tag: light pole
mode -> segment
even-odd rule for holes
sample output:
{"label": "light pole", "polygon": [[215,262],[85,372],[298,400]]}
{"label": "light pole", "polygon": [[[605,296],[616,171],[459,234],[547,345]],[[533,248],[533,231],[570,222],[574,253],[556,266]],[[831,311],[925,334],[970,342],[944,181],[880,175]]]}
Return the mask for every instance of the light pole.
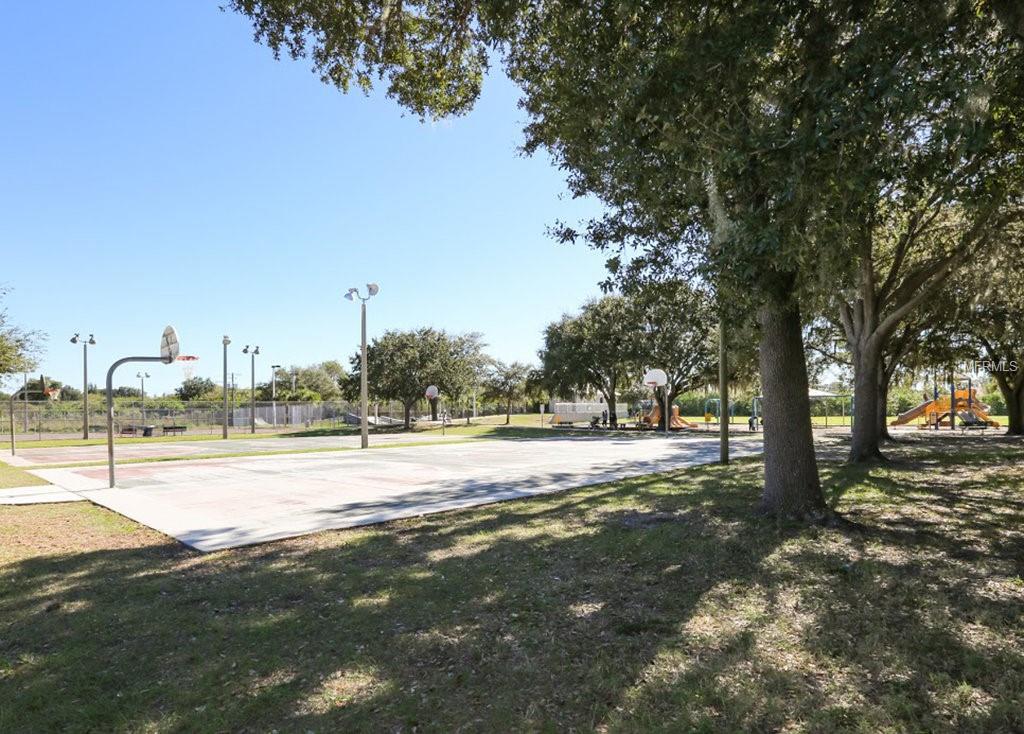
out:
{"label": "light pole", "polygon": [[346,300],[354,301],[357,297],[361,302],[361,380],[360,384],[361,448],[368,448],[368,397],[367,364],[366,313],[366,302],[380,291],[377,283],[368,283],[366,286],[368,294],[365,298],[361,296],[357,288],[350,288],[345,295]]}
{"label": "light pole", "polygon": [[251,360],[251,398],[250,421],[251,433],[255,434],[256,430],[255,413],[255,356],[259,354],[259,346],[251,347],[248,344],[243,350],[243,354],[250,354]]}
{"label": "light pole", "polygon": [[276,365],[271,365],[272,373],[271,387],[272,389],[272,418],[273,424],[276,428],[276,371],[282,367],[278,364]]}
{"label": "light pole", "polygon": [[89,439],[88,392],[88,373],[87,350],[88,346],[96,344],[93,334],[90,333],[88,339],[81,338],[79,333],[75,333],[69,341],[73,344],[82,343],[83,351],[83,439]]}
{"label": "light pole", "polygon": [[136,377],[140,379],[141,397],[141,404],[142,422],[145,423],[145,379],[150,377],[149,373],[145,372],[139,372]]}
{"label": "light pole", "polygon": [[228,347],[231,342],[229,336],[224,335],[222,339],[223,351],[223,409],[222,432],[222,439],[228,439],[228,392],[229,388],[228,383]]}

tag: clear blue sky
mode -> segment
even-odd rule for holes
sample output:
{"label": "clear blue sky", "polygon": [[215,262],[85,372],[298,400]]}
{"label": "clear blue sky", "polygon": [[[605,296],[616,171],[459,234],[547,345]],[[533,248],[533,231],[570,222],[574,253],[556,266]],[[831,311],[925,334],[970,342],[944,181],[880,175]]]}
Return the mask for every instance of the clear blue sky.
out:
{"label": "clear blue sky", "polygon": [[[480,331],[497,358],[534,361],[543,325],[597,293],[605,258],[581,246],[558,245],[544,230],[558,219],[576,220],[597,211],[594,203],[570,200],[562,176],[544,156],[520,156],[522,112],[516,108],[517,90],[499,74],[491,78],[475,111],[465,118],[423,125],[382,95],[343,94],[322,84],[305,62],[275,61],[267,48],[254,44],[246,19],[220,11],[216,0],[148,4],[122,0],[98,3],[19,3],[8,5],[0,32],[0,236],[3,258],[0,282],[15,289],[6,302],[12,321],[50,335],[39,371],[75,385],[80,381],[80,351],[66,341],[75,330],[97,334],[89,369],[97,384],[111,361],[127,354],[154,353],[164,324],[177,326],[185,352],[201,357],[195,373],[220,380],[220,335],[233,337],[232,368],[248,378],[248,365],[239,351],[248,341],[262,346],[256,379],[269,379],[269,365],[347,359],[358,345],[358,309],[341,297],[347,287],[377,280],[382,293],[370,303],[370,332],[430,325],[454,331]],[[151,366],[153,390],[167,392],[182,380],[182,368]],[[132,385],[137,368],[129,366],[116,382]]]}

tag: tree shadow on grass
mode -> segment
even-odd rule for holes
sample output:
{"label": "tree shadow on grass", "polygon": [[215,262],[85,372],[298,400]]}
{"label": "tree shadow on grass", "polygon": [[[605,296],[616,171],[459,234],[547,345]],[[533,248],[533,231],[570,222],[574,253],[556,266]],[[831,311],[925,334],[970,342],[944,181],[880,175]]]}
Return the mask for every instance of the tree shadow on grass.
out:
{"label": "tree shadow on grass", "polygon": [[[784,535],[774,528],[740,537],[756,485],[750,477],[727,486],[701,479],[690,482],[682,471],[683,493],[658,476],[593,489],[341,533],[329,533],[204,557],[170,544],[152,549],[106,551],[26,559],[0,570],[4,686],[0,696],[0,730],[70,729],[295,730],[470,729],[591,728],[604,719],[658,648],[677,634],[701,596],[716,584],[748,579]],[[623,519],[638,511],[687,519],[637,527]]]}
{"label": "tree shadow on grass", "polygon": [[[891,521],[933,502],[913,487],[902,505],[872,504],[861,533],[762,521],[752,515],[760,484],[760,464],[746,460],[729,467],[707,467],[355,530],[321,534],[201,557],[172,543],[154,548],[29,558],[0,568],[0,680],[0,730],[376,731],[649,730],[873,730],[1012,729],[1022,667],[1017,638],[997,636],[1019,629],[1019,598],[978,581],[1007,571],[1012,559],[992,559],[983,567],[953,557],[957,538],[919,537]],[[886,475],[892,485],[857,486],[843,502],[904,490],[905,483]],[[989,516],[951,511],[986,543],[979,521],[998,522],[1002,509]]]}

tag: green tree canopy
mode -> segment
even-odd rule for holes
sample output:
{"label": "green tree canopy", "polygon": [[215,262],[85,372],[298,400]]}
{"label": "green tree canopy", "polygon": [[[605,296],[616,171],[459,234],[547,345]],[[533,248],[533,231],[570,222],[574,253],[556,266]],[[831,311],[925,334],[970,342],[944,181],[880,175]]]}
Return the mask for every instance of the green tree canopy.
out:
{"label": "green tree canopy", "polygon": [[[26,330],[10,322],[9,316],[6,308],[0,307],[0,376],[29,371],[35,368],[37,358],[41,350],[45,337],[38,331]],[[0,302],[7,295],[8,289],[0,288]]]}
{"label": "green tree canopy", "polygon": [[545,328],[543,349],[539,352],[545,382],[551,391],[565,397],[578,393],[596,392],[603,397],[608,406],[609,422],[613,427],[617,425],[616,401],[618,390],[628,384],[630,376],[636,374],[635,353],[638,336],[627,299],[616,294],[586,303],[578,315],[567,315]]}
{"label": "green tree canopy", "polygon": [[[235,0],[231,6],[253,20],[257,38],[278,52],[310,56],[321,75],[344,90],[353,79],[365,87],[376,77],[387,79],[389,94],[420,115],[439,116],[464,112],[475,100],[489,47],[496,50],[523,93],[522,105],[528,116],[526,151],[545,148],[568,175],[573,194],[598,197],[608,214],[582,227],[561,227],[560,237],[618,251],[609,263],[618,271],[670,267],[697,268],[757,311],[760,328],[760,377],[765,396],[765,484],[761,508],[776,515],[820,517],[826,511],[814,454],[802,333],[805,316],[819,310],[823,295],[845,280],[857,263],[850,228],[863,218],[864,208],[848,205],[847,191],[870,190],[878,147],[905,134],[904,120],[919,120],[911,138],[927,139],[934,129],[930,114],[961,100],[983,100],[986,82],[1006,79],[995,67],[979,70],[972,57],[1003,66],[1019,63],[1018,14],[1003,0],[955,0],[941,5],[875,0],[736,2],[685,0],[672,3],[494,0],[471,3],[298,3],[287,0]],[[635,248],[636,258],[618,260]]]}
{"label": "green tree canopy", "polygon": [[[333,360],[306,366],[294,366],[276,369],[276,392],[278,401],[314,401],[335,400],[343,397],[343,387],[346,383],[347,376],[340,362]],[[269,383],[262,383],[256,387],[258,400],[269,401],[273,396],[273,385]]]}
{"label": "green tree canopy", "polygon": [[181,385],[175,389],[175,393],[178,398],[184,401],[190,401],[212,396],[218,390],[216,385],[210,378],[192,377],[184,380]]}
{"label": "green tree canopy", "polygon": [[[452,335],[442,330],[425,327],[409,331],[391,330],[372,340],[367,346],[367,374],[368,390],[373,399],[397,401],[403,403],[406,429],[411,426],[411,410],[424,396],[426,388],[432,384],[438,386],[443,396],[452,399],[462,395],[474,384],[481,359],[479,334]],[[361,373],[360,356],[358,352],[350,360],[352,371],[349,378],[349,394],[358,394]]]}
{"label": "green tree canopy", "polygon": [[487,398],[504,404],[506,409],[506,425],[511,423],[510,418],[513,404],[518,400],[522,400],[526,395],[528,380],[531,374],[531,366],[520,362],[505,363],[499,360],[493,360],[486,370],[484,381],[484,394]]}

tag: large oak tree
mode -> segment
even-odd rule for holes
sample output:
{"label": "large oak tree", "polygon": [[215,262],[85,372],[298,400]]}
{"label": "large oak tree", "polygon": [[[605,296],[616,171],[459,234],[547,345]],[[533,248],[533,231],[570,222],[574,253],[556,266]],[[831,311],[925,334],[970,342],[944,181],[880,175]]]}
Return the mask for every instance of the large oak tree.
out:
{"label": "large oak tree", "polygon": [[528,152],[545,147],[564,170],[575,194],[597,196],[609,213],[579,233],[597,247],[633,245],[684,254],[732,293],[740,294],[758,314],[765,426],[765,483],[761,507],[775,515],[819,517],[826,512],[815,460],[801,331],[805,313],[819,308],[823,291],[849,270],[851,237],[837,236],[834,217],[841,186],[859,186],[866,156],[850,156],[850,144],[887,130],[869,130],[873,119],[848,94],[861,75],[901,74],[899,48],[918,32],[926,45],[949,34],[963,38],[997,24],[971,0],[953,0],[937,12],[929,3],[907,4],[895,0],[751,3],[716,0],[663,2],[572,0],[507,0],[332,3],[288,0],[234,0],[230,5],[253,20],[257,38],[277,52],[310,57],[323,79],[343,89],[384,79],[389,94],[421,116],[465,113],[476,99],[491,51],[523,91]]}

